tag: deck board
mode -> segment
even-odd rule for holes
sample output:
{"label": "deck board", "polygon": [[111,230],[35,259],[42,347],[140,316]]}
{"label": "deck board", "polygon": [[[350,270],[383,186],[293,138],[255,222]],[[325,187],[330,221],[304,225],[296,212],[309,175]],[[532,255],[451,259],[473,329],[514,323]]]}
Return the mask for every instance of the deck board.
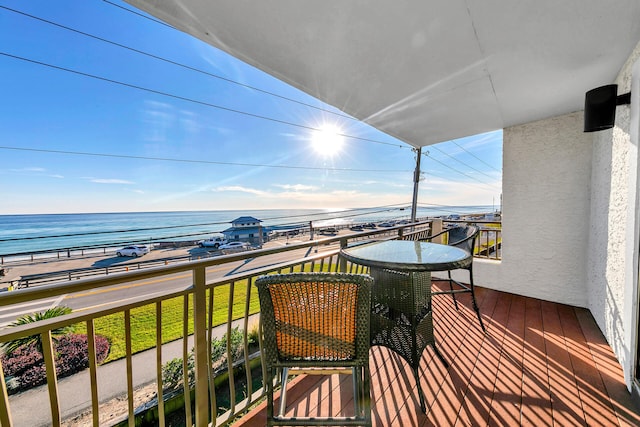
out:
{"label": "deck board", "polygon": [[[448,370],[429,347],[424,351],[420,369],[420,382],[425,393],[427,414],[421,412],[414,377],[407,363],[384,347],[372,347],[370,363],[372,376],[373,426],[460,426],[521,425],[537,426],[552,425],[597,425],[640,426],[640,411],[634,407],[623,380],[622,369],[588,310],[477,287],[476,295],[487,330],[486,334],[482,333],[468,295],[458,295],[459,310],[455,311],[450,295],[441,295],[434,298],[434,321],[438,347],[450,365]],[[288,392],[290,410],[300,414],[310,411],[313,415],[350,414],[353,409],[350,378],[337,376],[298,378]],[[263,402],[233,425],[249,427],[265,425],[266,406]],[[435,287],[442,287],[445,282],[434,282]]]}

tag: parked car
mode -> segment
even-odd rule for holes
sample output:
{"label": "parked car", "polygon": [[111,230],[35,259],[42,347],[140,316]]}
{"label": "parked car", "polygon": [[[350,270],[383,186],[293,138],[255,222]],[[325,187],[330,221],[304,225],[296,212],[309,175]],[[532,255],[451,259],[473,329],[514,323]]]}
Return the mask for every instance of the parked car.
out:
{"label": "parked car", "polygon": [[364,230],[363,226],[359,225],[354,225],[350,227],[350,230],[355,231],[362,231]]}
{"label": "parked car", "polygon": [[220,237],[212,237],[212,238],[204,240],[202,240],[198,242],[198,246],[203,247],[212,247],[218,250],[220,246],[230,243],[224,238]]}
{"label": "parked car", "polygon": [[236,242],[232,242],[222,245],[221,245],[217,248],[220,250],[234,250],[232,249],[241,250],[245,250],[249,249],[250,245],[248,243],[235,241]]}
{"label": "parked car", "polygon": [[144,245],[131,245],[118,250],[116,253],[118,257],[128,256],[131,257],[135,257],[142,256],[149,253],[149,248]]}
{"label": "parked car", "polygon": [[329,227],[329,228],[320,229],[319,232],[319,234],[328,235],[334,235],[338,233],[338,231],[337,229],[333,227]]}

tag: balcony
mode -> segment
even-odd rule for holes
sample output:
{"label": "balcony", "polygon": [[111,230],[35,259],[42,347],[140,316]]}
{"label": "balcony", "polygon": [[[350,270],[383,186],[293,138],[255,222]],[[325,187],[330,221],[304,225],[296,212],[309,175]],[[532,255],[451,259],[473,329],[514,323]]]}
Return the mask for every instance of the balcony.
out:
{"label": "balcony", "polygon": [[[384,348],[374,347],[371,352],[373,412],[375,425],[453,425],[458,422],[474,425],[548,424],[571,425],[640,425],[640,413],[633,407],[619,363],[587,310],[479,287],[477,294],[488,334],[483,335],[466,298],[457,312],[448,296],[440,295],[434,301],[436,336],[440,350],[451,365],[447,371],[429,348],[423,354],[420,379],[427,398],[427,415],[421,413],[413,378],[404,362]],[[247,342],[252,315],[258,311],[256,292],[252,292],[254,278],[261,274],[302,270],[338,271],[338,248],[363,239],[399,238],[414,239],[427,235],[437,224],[425,222],[375,231],[211,258],[30,288],[0,295],[0,307],[95,290],[109,294],[107,289],[145,280],[163,280],[186,276],[187,282],[157,293],[125,300],[105,299],[101,306],[41,322],[0,330],[0,342],[37,334],[41,335],[48,383],[39,389],[37,402],[29,407],[30,416],[45,415],[44,424],[62,425],[77,412],[77,404],[64,391],[55,373],[51,330],[64,325],[84,324],[91,343],[99,332],[101,319],[115,315],[124,318],[122,333],[126,349],[122,373],[118,375],[126,416],[113,416],[103,404],[105,398],[100,392],[104,366],[96,364],[95,349],[89,346],[90,362],[86,387],[88,425],[133,425],[139,393],[135,378],[139,366],[131,332],[136,310],[147,307],[155,314],[155,328],[148,332],[155,337],[155,348],[145,360],[157,371],[155,390],[160,399],[157,410],[163,426],[175,403],[164,403],[169,394],[164,390],[161,365],[167,363],[165,332],[168,322],[181,322],[183,330],[177,343],[184,359],[193,345],[198,356],[195,361],[194,393],[183,393],[186,424],[223,426],[237,419],[241,425],[264,425],[263,388],[253,385],[246,371],[234,370],[239,365],[250,366],[252,353]],[[309,377],[298,377],[289,395],[292,410],[339,411],[342,404],[350,404],[341,400],[342,379],[336,376],[322,381]],[[211,344],[217,324],[229,337],[234,320],[244,332],[241,356],[235,362],[229,356],[225,372],[214,371],[206,360],[211,359]],[[32,425],[33,418],[21,419],[11,410],[28,400],[27,394],[10,396],[2,380],[0,418],[3,426]],[[228,374],[230,387],[209,395],[209,385]],[[346,270],[362,273],[362,269],[347,263]],[[211,407],[219,409],[211,421],[209,415]],[[226,340],[226,353],[231,351],[230,337]],[[180,339],[188,335],[194,342]]]}
{"label": "balcony", "polygon": [[[436,338],[440,349],[450,365],[448,372],[429,348],[424,352],[421,367],[421,382],[427,401],[427,414],[421,412],[411,368],[401,359],[382,346],[371,349],[372,391],[372,414],[374,426],[533,425],[640,425],[640,412],[633,405],[623,380],[620,366],[587,310],[486,289],[478,288],[477,296],[488,334],[482,335],[469,298],[460,297],[465,303],[456,311],[449,297],[443,295],[434,301]],[[324,379],[309,377],[299,379],[288,392],[289,413],[310,411],[314,415],[338,414],[342,405],[348,406],[350,402],[340,402],[341,391],[349,397],[350,379],[343,381],[336,376]],[[239,421],[238,427],[265,426],[266,404],[261,404]],[[434,282],[434,289],[449,285],[445,282]]]}

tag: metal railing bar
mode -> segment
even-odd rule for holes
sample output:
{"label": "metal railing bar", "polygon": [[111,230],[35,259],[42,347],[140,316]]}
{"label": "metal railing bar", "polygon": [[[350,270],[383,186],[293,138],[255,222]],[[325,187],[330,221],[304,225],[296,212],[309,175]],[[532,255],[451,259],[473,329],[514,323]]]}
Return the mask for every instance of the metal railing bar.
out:
{"label": "metal railing bar", "polygon": [[129,427],[135,427],[134,400],[133,375],[132,350],[131,320],[130,310],[126,309],[124,313],[125,343],[126,361],[127,389],[128,403],[128,421]]}
{"label": "metal railing bar", "polygon": [[95,335],[93,318],[86,321],[87,336],[88,356],[89,368],[90,384],[92,400],[92,418],[94,427],[99,427],[99,402],[98,395],[97,372],[97,359],[95,341]]}
{"label": "metal railing bar", "polygon": [[44,285],[33,288],[19,289],[21,290],[10,292],[6,292],[0,295],[0,307],[16,304],[63,295],[106,287],[160,276],[166,276],[177,273],[190,271],[197,267],[192,263],[178,267],[166,266],[150,268],[146,270],[138,270],[96,278],[90,278],[80,279],[76,281]]}
{"label": "metal railing bar", "polygon": [[249,334],[249,318],[251,309],[250,305],[251,301],[251,292],[254,280],[250,279],[247,282],[247,289],[246,293],[243,326],[243,336],[244,358],[244,362],[247,385],[246,393],[247,399],[250,399],[253,392],[252,376],[249,355],[249,342],[248,338]]}
{"label": "metal railing bar", "polygon": [[0,366],[0,425],[10,427],[13,425],[11,414],[9,407],[9,403],[7,386],[5,381],[4,370],[2,366]]}
{"label": "metal railing bar", "polygon": [[[260,354],[264,354],[263,332],[262,334],[263,327],[262,322],[262,318],[260,315],[259,320],[258,327],[258,345]],[[264,357],[261,357],[261,369],[262,379],[267,378],[267,373],[265,361]],[[261,389],[255,392],[261,397],[266,395],[267,390],[267,386],[266,381],[263,381]]]}
{"label": "metal railing bar", "polygon": [[164,399],[163,392],[162,369],[162,302],[158,301],[156,304],[156,352],[157,386],[158,417],[159,427],[165,427]]}
{"label": "metal railing bar", "polygon": [[312,261],[315,260],[325,259],[338,253],[340,249],[334,249],[334,250],[311,256],[282,262],[261,267],[245,272],[237,273],[214,279],[207,283],[207,287],[216,287],[228,284],[234,281],[239,281],[258,276],[262,274],[273,273],[273,272],[282,273],[287,270],[293,273],[293,268]]}
{"label": "metal railing bar", "polygon": [[[228,383],[230,399],[230,412],[235,413],[236,400],[235,379],[233,365],[232,342],[232,322],[228,320],[227,325],[226,343],[227,361]],[[235,281],[232,281],[229,288],[228,309],[227,319],[233,319],[233,311],[235,288]]]}
{"label": "metal railing bar", "polygon": [[[208,321],[207,325],[208,337],[207,356],[208,360],[207,367],[209,386],[211,390],[215,389],[214,374],[212,364],[212,356],[213,348],[212,350],[213,336],[213,324],[214,302],[215,302],[214,293],[215,288],[212,287],[208,289],[209,294],[208,315]],[[210,401],[211,415],[214,426],[217,419],[217,398],[216,393],[210,393]]]}
{"label": "metal railing bar", "polygon": [[194,311],[194,346],[195,368],[195,385],[196,407],[195,411],[197,427],[204,427],[208,425],[209,403],[208,395],[209,385],[208,381],[209,377],[207,367],[210,363],[208,347],[206,331],[207,327],[206,294],[206,274],[205,267],[203,266],[194,270],[194,293],[193,297]]}
{"label": "metal railing bar", "polygon": [[[13,304],[50,296],[82,291],[87,289],[108,286],[122,282],[121,277],[125,276],[131,281],[157,276],[159,271],[166,275],[187,271],[196,267],[221,265],[231,262],[244,260],[249,257],[258,257],[312,247],[330,245],[347,239],[350,237],[332,237],[321,239],[289,245],[285,248],[281,247],[253,250],[249,255],[245,252],[234,254],[221,255],[216,257],[170,265],[162,265],[125,272],[114,273],[104,277],[80,279],[76,281],[44,285],[33,288],[24,289],[19,292],[12,292],[0,296],[0,306]],[[407,225],[400,225],[386,229],[383,233],[377,230],[359,233],[357,238],[363,238],[381,234],[385,235],[392,231],[400,231]],[[431,221],[424,221],[412,225],[418,226],[427,224]]]}
{"label": "metal railing bar", "polygon": [[0,342],[5,342],[17,338],[43,332],[47,330],[53,330],[63,326],[83,322],[87,320],[121,312],[125,310],[139,307],[157,302],[163,300],[181,296],[190,291],[190,287],[182,289],[169,291],[159,293],[152,297],[147,295],[133,298],[126,304],[116,301],[109,305],[104,307],[98,307],[43,320],[33,323],[5,328],[0,330]]}
{"label": "metal railing bar", "polygon": [[[97,362],[94,319],[113,313],[124,313],[127,366],[127,390],[129,397],[129,427],[135,425],[133,402],[134,398],[131,331],[131,309],[150,304],[156,304],[156,363],[158,382],[158,410],[160,417],[160,425],[164,425],[165,408],[163,403],[162,376],[162,301],[180,296],[184,299],[183,326],[183,380],[185,384],[185,411],[190,411],[190,403],[188,368],[188,347],[189,329],[193,323],[194,352],[196,359],[196,410],[186,417],[189,424],[195,420],[197,426],[209,425],[210,417],[214,425],[224,424],[224,420],[236,415],[254,401],[254,396],[264,396],[264,388],[254,391],[251,381],[249,346],[249,316],[255,295],[252,291],[253,281],[257,275],[275,272],[292,272],[296,270],[317,269],[331,271],[342,271],[342,265],[349,271],[362,274],[367,268],[345,262],[339,255],[339,248],[334,247],[320,253],[207,280],[207,268],[266,254],[279,253],[314,245],[319,246],[320,240],[276,249],[258,250],[247,253],[227,255],[177,266],[164,266],[98,278],[82,279],[69,285],[57,285],[54,293],[44,291],[50,285],[13,292],[29,296],[4,299],[0,295],[0,306],[9,301],[31,301],[32,297],[40,295],[49,298],[55,295],[67,293],[72,289],[93,289],[111,285],[131,282],[145,278],[163,277],[178,273],[189,272],[194,282],[179,289],[142,296],[126,301],[114,301],[108,305],[77,312],[28,325],[0,330],[0,342],[39,333],[48,346],[52,361],[50,365],[46,364],[53,425],[60,422],[60,415],[51,330],[67,325],[85,321],[89,338],[90,375],[92,375],[92,406],[95,425],[99,418],[97,388]],[[215,289],[229,285],[226,329],[227,362],[229,379],[230,410],[217,418],[216,392],[209,393],[209,387],[214,390],[211,354],[215,302],[214,297]],[[245,365],[247,379],[246,398],[236,404],[236,388],[233,368],[236,364],[232,356],[231,329],[234,312],[235,291],[239,285],[247,287],[244,300],[243,333],[244,356],[236,362]],[[7,426],[11,424],[9,408],[3,415],[2,400],[9,402],[4,382],[4,390],[0,389],[0,422]],[[393,231],[385,230],[390,239],[401,237],[409,240],[425,230],[420,230],[410,233],[401,233],[398,226],[397,237]],[[340,242],[341,246],[346,246],[350,238],[334,237],[322,241]],[[193,318],[189,314],[189,300],[193,294]],[[488,230],[495,235],[494,247],[499,240],[499,230]],[[484,240],[488,241],[491,235],[485,232]],[[379,230],[367,233],[381,235]],[[52,382],[49,378],[50,374],[55,378]],[[217,303],[224,303],[225,298]],[[52,383],[55,390],[51,391]]]}
{"label": "metal railing bar", "polygon": [[184,295],[183,308],[183,346],[182,350],[183,356],[182,360],[183,374],[183,385],[185,413],[185,424],[192,427],[193,423],[191,409],[191,399],[189,375],[188,356],[189,316],[189,294]]}
{"label": "metal railing bar", "polygon": [[40,334],[43,356],[45,364],[47,383],[49,395],[51,417],[52,425],[56,426],[60,425],[61,419],[58,393],[57,376],[56,371],[52,336],[51,331],[47,330]]}

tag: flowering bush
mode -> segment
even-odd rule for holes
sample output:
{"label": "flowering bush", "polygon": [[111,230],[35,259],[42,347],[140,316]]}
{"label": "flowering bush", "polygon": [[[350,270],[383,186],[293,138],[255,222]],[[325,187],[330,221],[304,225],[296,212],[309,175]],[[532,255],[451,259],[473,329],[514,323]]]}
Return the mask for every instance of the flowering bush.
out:
{"label": "flowering bush", "polygon": [[[42,354],[37,349],[36,342],[18,348],[11,353],[7,353],[0,358],[8,388],[10,393],[15,393],[46,383],[46,372]],[[56,375],[60,378],[71,375],[88,367],[88,355],[87,336],[79,334],[68,334],[54,340],[54,349],[56,364]],[[109,351],[109,344],[106,338],[102,336],[96,336],[95,341],[97,362],[101,363],[107,356]]]}

